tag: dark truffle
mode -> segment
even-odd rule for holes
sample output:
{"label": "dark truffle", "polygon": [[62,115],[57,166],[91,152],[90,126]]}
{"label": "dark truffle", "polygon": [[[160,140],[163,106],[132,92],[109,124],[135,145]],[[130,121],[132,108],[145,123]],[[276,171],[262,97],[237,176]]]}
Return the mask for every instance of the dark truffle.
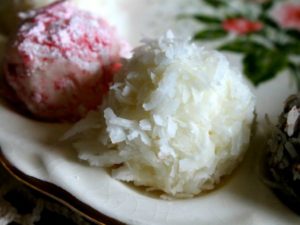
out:
{"label": "dark truffle", "polygon": [[284,203],[290,208],[297,213],[300,214],[300,122],[300,93],[290,96],[286,101],[284,109],[279,118],[278,124],[272,129],[272,135],[268,142],[265,168],[266,182],[273,190],[283,203]]}

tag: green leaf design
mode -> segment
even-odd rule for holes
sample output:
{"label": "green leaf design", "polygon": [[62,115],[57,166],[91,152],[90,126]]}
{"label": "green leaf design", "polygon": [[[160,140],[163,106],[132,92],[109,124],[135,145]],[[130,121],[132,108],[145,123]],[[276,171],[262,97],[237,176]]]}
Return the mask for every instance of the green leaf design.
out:
{"label": "green leaf design", "polygon": [[278,49],[286,54],[289,54],[296,55],[300,54],[300,42],[298,41],[294,41],[296,42],[290,42],[283,45],[278,46]]}
{"label": "green leaf design", "polygon": [[255,49],[263,49],[267,48],[263,45],[259,43],[252,40],[244,39],[238,39],[224,44],[219,47],[218,49],[224,51],[228,51],[240,53],[247,53],[251,52]]}
{"label": "green leaf design", "polygon": [[272,19],[267,16],[261,16],[259,19],[260,21],[264,23],[264,24],[269,26],[273,28],[278,30],[279,29],[280,29],[279,25]]}
{"label": "green leaf design", "polygon": [[221,38],[224,38],[227,34],[228,33],[224,30],[220,28],[215,28],[217,29],[210,29],[199,31],[199,32],[195,34],[193,38],[196,40],[213,40]]}
{"label": "green leaf design", "polygon": [[300,39],[300,32],[296,30],[292,29],[288,30],[287,29],[286,34],[287,34],[291,37],[297,40],[298,42]]}
{"label": "green leaf design", "polygon": [[243,58],[244,71],[245,75],[252,81],[254,85],[257,85],[265,81],[269,80],[273,78],[282,70],[288,65],[288,59],[287,55],[286,55],[281,52],[276,50],[263,49],[256,49],[256,50],[245,55],[244,60]]}
{"label": "green leaf design", "polygon": [[263,12],[267,12],[270,8],[271,9],[274,4],[275,1],[268,1],[263,3],[262,2],[261,7]]}
{"label": "green leaf design", "polygon": [[225,1],[219,0],[203,0],[205,3],[213,7],[218,8],[224,6],[226,6],[227,5]]}
{"label": "green leaf design", "polygon": [[218,18],[206,15],[198,14],[196,15],[194,15],[193,18],[194,18],[198,21],[203,22],[201,23],[214,24],[221,24],[222,21]]}

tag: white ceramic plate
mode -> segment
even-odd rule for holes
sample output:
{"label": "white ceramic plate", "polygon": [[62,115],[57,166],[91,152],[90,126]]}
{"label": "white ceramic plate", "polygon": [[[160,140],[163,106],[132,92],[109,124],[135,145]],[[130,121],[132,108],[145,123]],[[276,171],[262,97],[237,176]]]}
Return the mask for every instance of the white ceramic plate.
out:
{"label": "white ceramic plate", "polygon": [[[260,86],[255,92],[257,96],[258,132],[253,139],[248,153],[245,160],[229,180],[215,191],[190,199],[166,201],[149,195],[121,182],[112,179],[106,170],[99,168],[91,167],[77,159],[75,151],[68,145],[59,141],[63,134],[69,129],[70,125],[39,122],[26,117],[15,111],[1,99],[0,104],[0,139],[1,151],[0,158],[3,165],[18,178],[29,185],[53,197],[98,223],[115,224],[123,223],[144,225],[148,224],[169,225],[203,224],[208,225],[251,225],[292,225],[300,224],[300,218],[279,202],[269,189],[264,186],[260,179],[257,167],[258,153],[264,148],[265,138],[262,132],[264,114],[268,113],[273,121],[282,109],[284,99],[290,94],[295,92],[295,87],[291,86],[288,74],[283,74],[277,78]],[[133,45],[136,45],[136,40],[141,37],[141,33],[154,35],[160,33],[167,28],[174,28],[177,33],[184,29],[181,25],[172,22],[173,16],[181,10],[190,10],[190,6],[184,8],[180,0],[170,0],[162,2],[157,0],[123,0],[122,4],[126,9],[127,22],[134,24],[133,29],[137,33],[131,40]],[[139,15],[146,15],[144,20],[137,20]],[[233,62],[238,66],[238,58],[232,57]],[[191,32],[195,24],[191,24],[187,31]],[[159,23],[164,16],[165,23]],[[147,25],[152,25],[151,29],[147,29]],[[197,4],[196,1],[188,0]],[[173,11],[169,9],[173,7]]]}

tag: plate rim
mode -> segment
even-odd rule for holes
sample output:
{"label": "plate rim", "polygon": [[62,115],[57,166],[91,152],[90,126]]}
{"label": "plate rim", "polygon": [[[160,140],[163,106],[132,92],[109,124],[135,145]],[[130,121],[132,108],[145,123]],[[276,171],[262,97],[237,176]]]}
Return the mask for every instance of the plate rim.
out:
{"label": "plate rim", "polygon": [[32,189],[37,191],[42,194],[51,198],[60,203],[74,212],[82,216],[88,220],[98,225],[124,225],[126,224],[116,219],[106,215],[99,211],[84,203],[78,199],[70,193],[62,188],[50,182],[39,179],[26,174],[20,170],[15,166],[6,158],[4,154],[0,143],[0,163],[3,168],[14,178],[23,184]]}

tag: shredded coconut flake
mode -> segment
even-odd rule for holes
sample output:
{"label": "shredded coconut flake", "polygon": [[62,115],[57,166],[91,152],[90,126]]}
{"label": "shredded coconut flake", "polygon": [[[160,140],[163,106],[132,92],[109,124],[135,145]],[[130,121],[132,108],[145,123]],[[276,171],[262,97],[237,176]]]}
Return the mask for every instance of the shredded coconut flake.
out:
{"label": "shredded coconut flake", "polygon": [[292,136],[294,133],[295,127],[297,124],[298,118],[299,120],[300,113],[296,106],[294,106],[289,112],[287,116],[287,125],[285,130],[289,136]]}

